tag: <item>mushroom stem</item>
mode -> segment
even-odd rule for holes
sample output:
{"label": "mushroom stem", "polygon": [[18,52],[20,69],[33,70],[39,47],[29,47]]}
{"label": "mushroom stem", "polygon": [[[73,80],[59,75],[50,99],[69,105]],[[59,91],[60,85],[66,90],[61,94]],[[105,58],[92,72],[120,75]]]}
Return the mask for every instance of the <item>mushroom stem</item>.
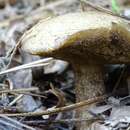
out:
{"label": "mushroom stem", "polygon": [[[76,98],[77,102],[87,99],[88,99],[98,96],[103,95],[105,93],[105,89],[104,85],[102,69],[103,67],[100,65],[93,64],[95,65],[89,64],[85,64],[80,65],[74,65],[74,69],[76,78]],[[76,114],[77,117],[83,119],[81,118],[86,118],[90,115],[87,112],[85,107],[83,108],[78,110]],[[87,129],[89,124],[86,122],[82,122],[78,124],[77,125],[77,130],[85,130]]]}

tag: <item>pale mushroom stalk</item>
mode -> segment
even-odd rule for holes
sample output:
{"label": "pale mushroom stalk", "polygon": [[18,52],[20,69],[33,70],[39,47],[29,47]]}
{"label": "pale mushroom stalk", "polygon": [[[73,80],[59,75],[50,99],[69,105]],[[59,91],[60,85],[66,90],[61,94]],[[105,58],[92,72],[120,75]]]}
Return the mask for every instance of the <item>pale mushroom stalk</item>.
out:
{"label": "pale mushroom stalk", "polygon": [[83,65],[82,64],[74,67],[74,69],[76,80],[75,84],[76,86],[76,96],[77,102],[81,101],[85,99],[89,99],[93,97],[99,96],[104,94],[104,88],[103,73],[102,68],[103,70],[103,65],[102,67],[96,64],[94,66],[94,64],[92,65],[87,63]]}
{"label": "pale mushroom stalk", "polygon": [[[126,63],[130,63],[130,34],[127,28],[127,24],[124,20],[114,16],[107,14],[99,12],[83,12],[81,13],[72,13],[50,19],[46,21],[41,21],[31,29],[25,33],[21,41],[22,49],[29,53],[44,56],[49,56],[53,57],[67,61],[72,64],[75,72],[76,80],[75,84],[76,88],[76,100],[79,101],[102,95],[105,93],[103,78],[103,65],[105,64]],[[85,107],[77,112],[77,116],[80,118],[84,118],[88,116],[86,109]],[[88,126],[87,122],[82,123],[78,125],[78,130],[86,130]]]}
{"label": "pale mushroom stalk", "polygon": [[[105,89],[103,79],[102,69],[101,66],[94,64],[96,65],[87,64],[87,63],[83,65],[80,65],[76,66],[74,70],[75,70],[76,81],[75,84],[76,88],[75,90],[76,94],[76,98],[77,102],[82,101],[86,99],[90,99],[94,97],[100,96],[105,94],[105,90],[103,89]],[[81,119],[88,118],[89,118],[90,115],[88,114],[87,110],[88,109],[84,107],[84,108],[79,109],[77,110],[77,114],[76,116]],[[77,125],[77,130],[86,130],[86,128],[87,128],[89,124],[86,122],[82,122],[78,124]]]}

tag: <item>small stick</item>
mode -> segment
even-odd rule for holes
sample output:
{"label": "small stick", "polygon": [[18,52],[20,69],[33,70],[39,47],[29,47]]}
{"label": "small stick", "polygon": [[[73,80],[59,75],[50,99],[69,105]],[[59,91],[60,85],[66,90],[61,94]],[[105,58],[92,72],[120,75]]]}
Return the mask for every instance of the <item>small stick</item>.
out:
{"label": "small stick", "polygon": [[108,97],[109,96],[104,95],[104,96],[97,97],[90,99],[79,102],[74,104],[63,107],[52,109],[54,110],[50,110],[39,112],[34,112],[22,113],[8,114],[0,114],[0,116],[3,115],[11,117],[27,117],[36,116],[49,115],[56,114],[60,112],[64,112],[80,108],[84,106],[86,106],[97,102],[102,101]]}
{"label": "small stick", "polygon": [[0,90],[0,94],[5,93],[10,93],[15,95],[18,94],[29,95],[37,97],[46,98],[46,96],[41,95],[33,93],[30,93],[30,91],[36,91],[39,89],[35,87],[30,87],[32,88],[24,88],[20,89],[6,90]]}
{"label": "small stick", "polygon": [[30,87],[32,88],[24,88],[18,89],[8,90],[4,90],[0,91],[0,94],[5,93],[12,93],[15,92],[13,93],[21,92],[19,93],[24,92],[37,91],[39,89],[35,87]]}
{"label": "small stick", "polygon": [[[44,98],[44,99],[48,97],[42,95],[33,93],[27,92],[17,92],[17,94],[29,95],[32,96],[37,97]],[[14,94],[13,92],[12,94]],[[16,93],[16,92],[15,91],[15,93]]]}

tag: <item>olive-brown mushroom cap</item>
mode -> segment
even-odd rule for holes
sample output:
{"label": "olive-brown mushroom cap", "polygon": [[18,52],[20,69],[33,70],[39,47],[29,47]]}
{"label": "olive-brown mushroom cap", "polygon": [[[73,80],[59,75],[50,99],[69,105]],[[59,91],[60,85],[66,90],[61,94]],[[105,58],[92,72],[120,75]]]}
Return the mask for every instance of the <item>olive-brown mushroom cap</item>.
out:
{"label": "olive-brown mushroom cap", "polygon": [[95,57],[95,56],[100,60],[110,63],[120,63],[129,62],[130,58],[130,34],[128,30],[127,31],[127,26],[126,22],[122,19],[118,17],[107,14],[100,12],[93,12],[91,11],[89,12],[72,13],[61,16],[56,17],[45,21],[41,21],[28,31],[25,34],[22,38],[22,49],[32,54],[43,55],[49,55],[47,54],[54,55],[63,55],[60,57],[67,57],[67,55],[72,56],[70,57],[77,56],[77,58],[83,57],[82,58],[88,59],[88,57],[92,55]]}

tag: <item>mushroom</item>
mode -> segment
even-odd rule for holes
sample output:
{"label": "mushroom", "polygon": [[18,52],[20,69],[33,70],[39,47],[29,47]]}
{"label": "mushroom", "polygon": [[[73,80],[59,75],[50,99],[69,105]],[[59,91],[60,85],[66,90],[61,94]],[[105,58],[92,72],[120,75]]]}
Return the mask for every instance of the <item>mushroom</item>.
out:
{"label": "mushroom", "polygon": [[[35,55],[45,56],[48,57],[48,56],[67,61],[72,64],[75,73],[76,79],[76,98],[77,102],[104,94],[105,90],[103,78],[103,68],[104,64],[129,63],[130,61],[130,33],[127,28],[128,27],[127,23],[124,19],[114,16],[101,12],[89,11],[91,12],[83,12],[71,13],[49,19],[46,21],[41,21],[25,33],[21,41],[21,48],[25,51]],[[86,117],[85,108],[76,114],[81,118]],[[87,124],[82,124],[80,130],[84,130]]]}

